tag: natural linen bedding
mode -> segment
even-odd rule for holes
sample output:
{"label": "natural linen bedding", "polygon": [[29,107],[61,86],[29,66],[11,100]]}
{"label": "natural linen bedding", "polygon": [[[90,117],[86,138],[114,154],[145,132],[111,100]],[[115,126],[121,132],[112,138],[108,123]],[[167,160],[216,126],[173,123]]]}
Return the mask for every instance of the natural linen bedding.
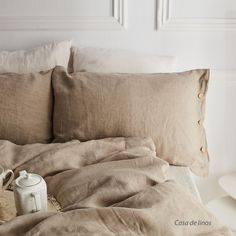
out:
{"label": "natural linen bedding", "polygon": [[230,231],[219,223],[211,214],[206,211],[202,205],[173,181],[167,181],[166,176],[169,167],[166,162],[156,157],[155,146],[151,139],[131,138],[109,138],[100,140],[95,140],[82,143],[76,140],[61,144],[31,144],[23,146],[16,145],[7,141],[0,141],[0,163],[6,168],[13,168],[16,174],[22,169],[42,175],[46,180],[49,193],[55,197],[61,206],[62,212],[57,213],[53,212],[35,213],[19,216],[0,226],[0,235],[26,235],[30,236],[37,235],[103,235],[120,235],[124,236],[141,235],[161,236],[184,235],[188,236],[195,235],[215,236],[220,235],[231,235]]}

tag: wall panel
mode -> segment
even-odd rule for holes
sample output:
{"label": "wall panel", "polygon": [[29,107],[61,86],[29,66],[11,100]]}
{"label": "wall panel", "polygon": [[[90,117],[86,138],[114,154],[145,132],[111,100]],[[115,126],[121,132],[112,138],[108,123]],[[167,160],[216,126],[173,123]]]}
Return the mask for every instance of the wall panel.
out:
{"label": "wall panel", "polygon": [[98,0],[100,1],[92,0],[50,0],[51,1],[43,0],[23,0],[19,1],[13,0],[0,0],[0,30],[119,30],[123,29],[125,20],[125,0]]}
{"label": "wall panel", "polygon": [[207,31],[211,30],[213,31],[217,30],[224,31],[236,31],[236,6],[234,0],[200,0],[196,1],[182,0],[157,0],[157,29],[162,30],[205,30]]}

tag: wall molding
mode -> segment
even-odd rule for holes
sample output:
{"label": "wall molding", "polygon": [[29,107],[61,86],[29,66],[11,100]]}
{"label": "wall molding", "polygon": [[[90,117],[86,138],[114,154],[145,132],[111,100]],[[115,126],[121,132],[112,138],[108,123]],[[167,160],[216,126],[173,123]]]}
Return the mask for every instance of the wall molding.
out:
{"label": "wall molding", "polygon": [[171,0],[156,0],[156,30],[166,30],[171,31],[169,30],[185,31],[190,30],[195,31],[193,30],[208,31],[236,31],[236,18],[227,19],[219,18],[175,18],[171,17]]}
{"label": "wall molding", "polygon": [[61,16],[54,16],[50,17],[46,16],[40,16],[36,17],[32,16],[0,16],[0,30],[4,30],[8,31],[13,30],[124,30],[126,25],[125,24],[126,16],[125,18],[126,12],[126,0],[112,0],[112,15],[103,17],[97,16],[88,17],[84,16],[67,17]]}

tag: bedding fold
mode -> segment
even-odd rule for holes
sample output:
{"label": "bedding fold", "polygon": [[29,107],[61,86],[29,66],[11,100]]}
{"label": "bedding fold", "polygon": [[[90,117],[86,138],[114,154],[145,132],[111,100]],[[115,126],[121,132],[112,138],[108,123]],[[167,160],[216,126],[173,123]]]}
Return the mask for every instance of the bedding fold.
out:
{"label": "bedding fold", "polygon": [[[43,176],[47,182],[48,192],[55,197],[62,208],[61,212],[34,213],[17,217],[0,226],[0,235],[16,236],[21,235],[33,236],[46,235],[123,235],[139,235],[162,236],[184,235],[188,236],[195,235],[231,235],[230,231],[222,225],[197,201],[180,186],[176,183],[167,179],[168,163],[156,156],[155,145],[151,139],[135,138],[109,138],[84,142],[80,142],[76,140],[65,143],[41,144],[34,144],[21,146],[13,144],[7,141],[0,141],[0,164],[5,168],[12,168],[17,176],[18,172],[23,169]],[[180,225],[180,221],[190,224]],[[196,225],[190,225],[191,222],[197,222]]]}

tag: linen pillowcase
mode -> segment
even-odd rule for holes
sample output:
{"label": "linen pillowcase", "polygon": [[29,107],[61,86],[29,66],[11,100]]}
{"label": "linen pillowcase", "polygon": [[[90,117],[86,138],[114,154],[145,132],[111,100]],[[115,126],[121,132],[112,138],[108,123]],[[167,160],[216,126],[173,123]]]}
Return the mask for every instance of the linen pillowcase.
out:
{"label": "linen pillowcase", "polygon": [[90,72],[117,73],[151,73],[166,72],[170,72],[175,70],[175,61],[174,57],[168,56],[163,56],[147,54],[139,52],[132,51],[126,50],[110,49],[100,48],[94,48],[90,47],[78,48],[72,47],[73,61],[73,68],[74,72],[80,72],[85,71]]}
{"label": "linen pillowcase", "polygon": [[52,139],[52,91],[51,80],[52,70],[44,72],[27,74],[4,73],[0,74],[0,139],[4,140],[8,140],[14,143],[21,145],[35,143],[49,143]]}
{"label": "linen pillowcase", "polygon": [[80,72],[69,75],[63,67],[56,67],[52,77],[55,100],[53,122],[55,142],[63,142],[75,139],[83,141],[108,137],[117,137],[121,136],[128,137],[132,136],[143,137],[151,137],[156,145],[157,155],[163,159],[174,165],[189,166],[193,172],[201,176],[208,175],[208,153],[204,127],[203,127],[205,99],[208,85],[209,71],[202,69],[178,73],[144,74],[111,74]]}
{"label": "linen pillowcase", "polygon": [[62,42],[49,44],[39,47],[34,48],[29,50],[22,50],[10,52],[6,51],[0,51],[0,73],[10,72],[17,73],[28,73],[44,71],[51,69],[58,65],[66,67],[68,66],[70,55],[70,50],[72,41],[64,41]]}

